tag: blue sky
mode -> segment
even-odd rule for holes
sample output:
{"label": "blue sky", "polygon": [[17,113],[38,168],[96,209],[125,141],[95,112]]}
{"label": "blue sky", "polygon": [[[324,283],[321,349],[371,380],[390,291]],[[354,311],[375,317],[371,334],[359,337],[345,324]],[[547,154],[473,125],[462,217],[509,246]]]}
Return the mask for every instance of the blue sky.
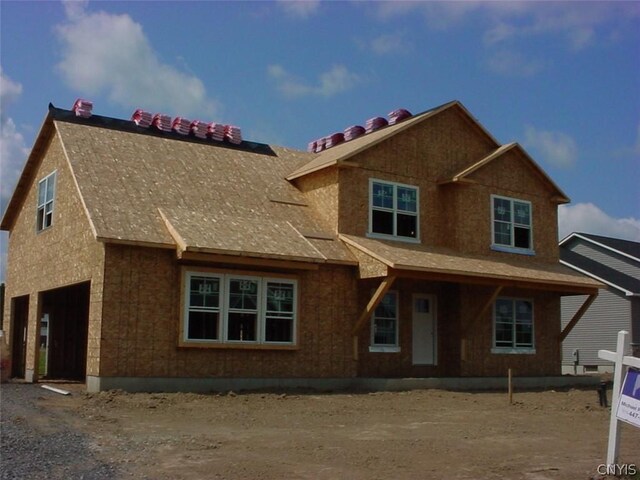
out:
{"label": "blue sky", "polygon": [[[128,119],[136,108],[241,126],[245,139],[305,149],[307,142],[401,107],[417,113],[457,98],[502,144],[517,140],[573,200],[571,205],[560,208],[560,235],[577,230],[640,241],[640,2],[211,2],[118,2],[0,1],[1,134],[0,208],[3,212],[50,103],[68,109],[79,96],[93,101],[96,114]],[[0,250],[4,258],[6,235],[2,233]]]}

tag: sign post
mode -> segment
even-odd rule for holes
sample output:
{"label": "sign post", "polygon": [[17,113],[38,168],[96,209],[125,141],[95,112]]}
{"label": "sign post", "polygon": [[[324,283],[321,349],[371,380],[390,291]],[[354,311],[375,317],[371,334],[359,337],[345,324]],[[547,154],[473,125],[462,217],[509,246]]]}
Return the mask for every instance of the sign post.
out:
{"label": "sign post", "polygon": [[[620,431],[618,427],[620,404],[620,400],[621,396],[626,397],[627,388],[634,388],[625,386],[625,393],[622,392],[622,387],[623,377],[627,381],[631,381],[630,377],[624,375],[630,366],[640,370],[640,358],[624,355],[624,350],[628,333],[621,330],[618,334],[616,352],[601,350],[597,353],[600,358],[614,362],[614,376],[612,402],[610,421],[607,457],[607,467],[616,465],[618,458],[618,450],[620,435]],[[633,402],[625,401],[629,407],[623,407],[622,415],[624,420],[629,421],[624,418],[625,413],[623,409],[632,410]],[[638,375],[632,375],[634,382]],[[635,425],[639,426],[637,422]]]}

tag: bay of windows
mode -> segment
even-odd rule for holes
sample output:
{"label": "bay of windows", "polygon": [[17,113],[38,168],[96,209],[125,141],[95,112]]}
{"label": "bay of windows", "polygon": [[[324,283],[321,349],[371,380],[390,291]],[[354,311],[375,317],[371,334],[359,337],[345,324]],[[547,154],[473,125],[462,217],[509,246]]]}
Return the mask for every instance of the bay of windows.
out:
{"label": "bay of windows", "polygon": [[295,344],[295,335],[297,282],[293,280],[239,275],[198,272],[187,272],[185,279],[184,342],[239,343],[272,344]]}

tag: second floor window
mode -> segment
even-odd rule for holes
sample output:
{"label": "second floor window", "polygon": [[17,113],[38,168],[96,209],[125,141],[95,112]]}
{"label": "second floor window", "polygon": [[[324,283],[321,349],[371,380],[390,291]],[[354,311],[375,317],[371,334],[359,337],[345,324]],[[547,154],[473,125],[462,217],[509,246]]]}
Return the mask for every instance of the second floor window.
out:
{"label": "second floor window", "polygon": [[532,232],[532,220],[531,203],[526,201],[496,196],[492,196],[493,242],[494,247],[500,248],[513,249],[516,251],[533,251]]}
{"label": "second floor window", "polygon": [[407,239],[419,239],[419,212],[418,208],[419,202],[418,187],[377,180],[370,180],[370,210],[369,233],[375,235],[390,236]]}
{"label": "second floor window", "polygon": [[40,231],[50,227],[52,225],[55,188],[56,173],[55,171],[39,182],[38,187],[37,221],[37,230]]}

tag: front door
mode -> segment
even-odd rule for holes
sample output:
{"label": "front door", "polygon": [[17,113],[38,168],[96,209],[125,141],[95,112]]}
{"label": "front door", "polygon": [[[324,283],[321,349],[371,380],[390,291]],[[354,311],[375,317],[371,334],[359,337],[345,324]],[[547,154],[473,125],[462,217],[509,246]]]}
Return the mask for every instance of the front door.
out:
{"label": "front door", "polygon": [[413,342],[412,359],[414,365],[433,365],[437,364],[436,334],[436,313],[435,296],[424,294],[414,294],[412,298],[413,305],[412,322],[413,326],[412,333]]}

